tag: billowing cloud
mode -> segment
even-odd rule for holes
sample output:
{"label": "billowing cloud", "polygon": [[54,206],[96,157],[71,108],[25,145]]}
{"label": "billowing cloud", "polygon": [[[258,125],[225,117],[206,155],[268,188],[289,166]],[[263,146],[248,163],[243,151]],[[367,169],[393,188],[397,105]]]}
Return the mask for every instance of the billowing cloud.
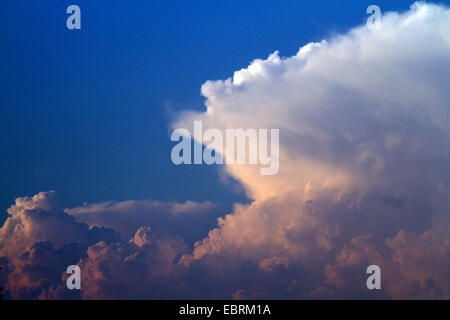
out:
{"label": "billowing cloud", "polygon": [[[187,245],[181,237],[155,233],[147,226],[139,226],[130,237],[122,242],[119,233],[112,229],[103,227],[89,226],[85,223],[76,221],[74,217],[63,210],[54,192],[42,192],[32,197],[17,198],[15,205],[11,206],[8,212],[10,216],[0,230],[0,263],[5,267],[0,278],[5,285],[5,297],[18,299],[37,298],[47,299],[58,298],[68,299],[77,298],[137,298],[145,296],[157,298],[157,294],[162,294],[162,285],[167,286],[167,282],[175,269],[180,267],[174,261],[187,251]],[[83,293],[67,290],[65,279],[69,276],[65,272],[68,266],[76,264],[82,269]],[[212,208],[211,203],[199,204],[189,202],[182,204],[160,204],[164,215],[169,207],[173,215],[191,212],[195,207],[200,212]],[[84,208],[103,208],[104,204],[95,204]],[[134,283],[134,290],[126,288]],[[168,291],[177,287],[174,285],[167,288]],[[138,291],[139,283],[143,286]],[[125,205],[122,209],[129,208]]]}
{"label": "billowing cloud", "polygon": [[[179,255],[187,250],[186,243],[179,237],[156,237],[149,227],[141,227],[128,242],[107,243],[102,241],[88,248],[86,255],[77,263],[83,274],[82,282],[85,286],[82,291],[82,298],[87,299],[137,299],[145,297],[149,299],[168,298],[176,293],[177,286],[173,276],[179,266],[174,262]],[[51,299],[64,298],[68,291],[64,282],[59,282],[42,292],[40,298]]]}
{"label": "billowing cloud", "polygon": [[[305,45],[294,57],[282,58],[277,51],[264,60],[258,59],[226,80],[208,81],[202,87],[207,109],[204,113],[186,113],[172,126],[192,130],[193,122],[201,120],[205,129],[214,128],[224,131],[229,128],[280,128],[280,170],[276,176],[261,176],[257,166],[243,165],[226,165],[225,171],[243,184],[248,195],[254,202],[248,206],[236,206],[234,212],[219,221],[219,227],[211,231],[208,237],[197,243],[194,253],[182,257],[181,262],[187,265],[197,262],[220,263],[221,256],[231,255],[258,265],[262,270],[270,271],[273,265],[286,266],[297,264],[319,282],[323,281],[335,289],[352,287],[355,295],[365,286],[365,266],[390,261],[396,266],[384,271],[404,270],[404,285],[392,280],[386,283],[386,297],[425,297],[429,287],[423,283],[433,283],[434,293],[428,297],[449,297],[448,274],[427,267],[427,279],[420,278],[407,263],[418,264],[422,261],[448,261],[448,237],[438,237],[428,244],[429,234],[449,234],[450,140],[449,106],[450,96],[450,10],[440,6],[416,3],[408,13],[384,13],[380,28],[372,29],[361,26],[331,40]],[[357,288],[349,275],[337,272],[343,263],[353,266],[354,276],[360,280]],[[399,242],[406,249],[411,260],[399,259]],[[404,296],[398,291],[417,282],[417,291],[410,290]],[[442,246],[442,250],[421,250],[422,246]],[[318,286],[309,296],[325,290],[325,286]],[[356,261],[344,261],[346,257],[362,257]],[[347,292],[341,296],[351,297],[353,293]]]}
{"label": "billowing cloud", "polygon": [[55,192],[42,192],[32,197],[25,197],[16,199],[16,203],[8,209],[9,217],[0,230],[0,256],[13,257],[18,256],[30,249],[36,243],[45,241],[49,242],[57,249],[74,242],[84,245],[89,245],[102,240],[114,241],[118,239],[118,234],[113,230],[99,227],[89,228],[86,224],[76,222],[75,218],[65,213],[58,202]]}
{"label": "billowing cloud", "polygon": [[432,229],[419,236],[401,231],[394,237],[386,240],[386,244],[389,249],[381,250],[376,248],[371,241],[371,235],[355,237],[347,244],[341,250],[337,255],[335,264],[325,266],[326,281],[324,285],[315,290],[312,294],[313,298],[334,297],[370,297],[365,286],[364,275],[360,272],[367,266],[373,264],[379,265],[383,271],[383,283],[387,284],[382,296],[383,298],[390,297],[401,299],[413,298],[420,299],[434,299],[450,297],[450,272],[448,267],[450,263],[450,235],[449,230],[439,230]]}
{"label": "billowing cloud", "polygon": [[233,79],[206,82],[201,89],[206,101],[207,112],[201,113],[186,113],[174,124],[174,128],[192,128],[194,120],[202,120],[204,128],[217,128],[223,131],[229,128],[280,128],[280,172],[272,177],[261,176],[256,166],[228,165],[226,170],[244,184],[249,195],[256,200],[302,191],[309,185],[310,193],[322,188],[338,189],[342,192],[381,189],[388,194],[394,194],[401,187],[414,185],[426,189],[429,180],[432,184],[449,177],[441,175],[447,167],[446,156],[442,151],[449,141],[448,104],[450,93],[448,89],[449,49],[449,35],[448,10],[437,6],[416,4],[409,12],[401,15],[394,13],[385,13],[380,29],[371,30],[364,26],[356,28],[346,34],[330,40],[306,45],[293,57],[280,58],[277,51],[265,60],[255,60],[246,68],[234,73]]}
{"label": "billowing cloud", "polygon": [[25,197],[16,199],[16,203],[8,209],[9,217],[0,230],[0,256],[6,266],[7,278],[5,289],[12,298],[30,298],[39,296],[42,290],[61,280],[61,275],[69,265],[75,264],[84,255],[87,248],[99,241],[115,242],[120,239],[119,234],[112,229],[100,228],[96,227],[92,228],[85,224],[76,222],[74,218],[63,211],[57,199],[55,192],[42,192],[32,197]]}
{"label": "billowing cloud", "polygon": [[[207,110],[201,113],[185,112],[172,127],[192,129],[194,120],[201,120],[205,129],[280,129],[279,173],[272,176],[261,176],[259,167],[248,165],[224,165],[225,173],[240,181],[252,202],[247,205],[235,204],[233,212],[219,219],[218,225],[191,250],[180,236],[187,237],[186,229],[180,229],[177,221],[189,225],[188,221],[208,215],[212,204],[185,203],[180,205],[141,201],[95,204],[63,211],[50,194],[40,194],[32,198],[20,198],[8,211],[11,216],[0,231],[0,254],[8,260],[6,288],[13,297],[67,298],[63,275],[48,274],[51,267],[75,259],[83,274],[82,298],[400,298],[450,298],[450,224],[450,125],[448,116],[450,96],[450,10],[442,6],[418,3],[405,13],[385,13],[378,30],[360,26],[331,40],[304,45],[294,57],[282,58],[276,51],[266,59],[257,59],[229,79],[206,82],[202,88]],[[368,291],[366,285],[366,267],[373,264],[379,265],[382,273],[382,291]],[[122,240],[110,229],[94,227],[110,227],[122,232]],[[164,234],[164,228],[177,235]]]}

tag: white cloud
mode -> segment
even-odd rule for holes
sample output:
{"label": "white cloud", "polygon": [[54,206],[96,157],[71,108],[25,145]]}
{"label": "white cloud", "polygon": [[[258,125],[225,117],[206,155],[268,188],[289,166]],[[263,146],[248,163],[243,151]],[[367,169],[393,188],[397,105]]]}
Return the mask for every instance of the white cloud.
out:
{"label": "white cloud", "polygon": [[[62,298],[66,293],[51,266],[76,258],[85,276],[83,298],[279,298],[336,297],[449,298],[449,265],[450,153],[450,127],[448,118],[450,95],[450,10],[441,6],[416,3],[410,11],[402,14],[385,13],[380,28],[369,30],[364,25],[331,40],[305,45],[294,57],[282,58],[276,52],[264,60],[257,60],[225,81],[207,81],[202,88],[207,107],[206,113],[186,113],[172,126],[191,129],[194,120],[202,120],[205,128],[280,128],[280,172],[274,176],[261,176],[258,167],[239,165],[226,165],[226,172],[241,182],[253,202],[249,205],[236,204],[232,213],[219,220],[219,225],[189,253],[183,239],[152,232],[163,224],[171,231],[180,235],[180,223],[191,227],[183,218],[202,217],[212,209],[211,203],[198,204],[190,202],[183,204],[136,201],[95,204],[63,211],[51,193],[41,193],[32,198],[19,198],[9,210],[11,216],[0,231],[0,256],[5,256],[16,267],[9,272],[7,288],[16,297]],[[383,291],[376,297],[365,290],[365,268],[370,264],[381,265]],[[110,226],[122,232],[123,242],[113,238],[110,229],[89,229],[88,225],[95,226]]]}
{"label": "white cloud", "polygon": [[[205,128],[280,128],[281,140],[280,173],[274,177],[259,177],[256,169],[248,166],[230,166],[226,169],[245,185],[250,196],[257,200],[291,191],[302,190],[306,183],[364,190],[388,184],[385,177],[398,177],[414,168],[444,160],[441,149],[449,143],[448,103],[450,99],[449,82],[449,34],[448,11],[438,6],[416,4],[407,14],[386,13],[380,30],[369,30],[364,26],[353,29],[349,33],[326,42],[312,43],[300,49],[296,56],[281,59],[276,52],[265,60],[256,60],[247,68],[234,73],[233,79],[209,81],[202,86],[202,93],[206,98],[207,112],[184,115],[172,126],[191,128],[194,120],[202,120]],[[442,162],[429,173],[439,176],[444,167]],[[422,171],[409,179],[421,177]],[[406,184],[413,182],[401,176]],[[389,147],[397,141],[396,149]],[[421,159],[415,155],[426,153]]]}
{"label": "white cloud", "polygon": [[[205,128],[280,128],[280,172],[273,177],[261,176],[252,166],[228,165],[225,170],[244,185],[247,193],[254,201],[249,207],[237,206],[234,212],[219,221],[219,226],[197,245],[192,255],[185,255],[181,261],[185,264],[204,261],[216,265],[226,256],[252,261],[267,271],[274,264],[285,265],[299,263],[304,271],[321,278],[325,271],[324,267],[339,258],[339,252],[354,239],[365,239],[374,247],[372,258],[395,249],[385,243],[386,239],[392,238],[402,229],[413,237],[423,238],[429,229],[449,231],[450,159],[450,133],[449,112],[450,90],[450,11],[444,7],[416,2],[408,13],[384,13],[380,28],[370,30],[364,25],[334,39],[306,45],[294,57],[280,58],[277,51],[265,60],[255,60],[246,68],[234,73],[231,79],[206,82],[202,88],[208,110],[204,113],[185,113],[173,124],[174,128],[191,128],[194,120],[202,120]],[[436,284],[441,287],[441,296],[449,296],[441,277],[436,273]],[[448,249],[448,242],[436,242]]]}
{"label": "white cloud", "polygon": [[115,240],[119,237],[113,230],[101,228],[94,228],[90,229],[86,224],[76,222],[74,218],[64,212],[57,199],[55,192],[42,192],[32,197],[17,198],[15,204],[8,209],[9,216],[0,230],[0,256],[5,256],[9,258],[18,256],[27,251],[36,243],[45,241],[49,242],[57,249],[74,242],[84,245],[88,245],[105,239]]}

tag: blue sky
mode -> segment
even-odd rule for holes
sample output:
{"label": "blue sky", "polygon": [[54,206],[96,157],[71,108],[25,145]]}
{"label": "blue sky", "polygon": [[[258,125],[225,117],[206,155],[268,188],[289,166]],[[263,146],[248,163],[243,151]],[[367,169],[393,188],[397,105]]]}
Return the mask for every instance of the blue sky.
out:
{"label": "blue sky", "polygon": [[[365,9],[374,1],[121,1],[114,0],[72,1],[44,0],[40,1],[7,0],[2,2],[0,17],[1,92],[0,97],[0,210],[4,219],[6,210],[17,196],[31,195],[44,190],[56,190],[65,205],[74,206],[84,203],[111,200],[144,199],[211,201],[224,204],[246,200],[242,194],[224,186],[219,178],[217,168],[204,166],[174,166],[170,160],[170,151],[173,144],[169,139],[168,125],[175,111],[185,109],[204,110],[200,87],[206,80],[225,79],[256,58],[264,58],[277,49],[283,57],[292,55],[305,43],[326,38],[366,21]],[[65,25],[66,9],[69,4],[78,4],[82,11],[82,31],[68,31]],[[411,1],[376,1],[383,11],[408,9]]]}

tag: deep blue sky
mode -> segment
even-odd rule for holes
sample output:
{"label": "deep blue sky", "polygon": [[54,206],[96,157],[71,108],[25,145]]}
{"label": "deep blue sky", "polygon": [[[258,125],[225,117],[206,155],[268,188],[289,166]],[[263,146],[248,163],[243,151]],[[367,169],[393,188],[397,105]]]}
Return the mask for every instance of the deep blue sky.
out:
{"label": "deep blue sky", "polygon": [[[137,199],[212,201],[227,204],[245,198],[221,183],[215,167],[175,166],[170,162],[170,151],[173,144],[169,139],[168,125],[172,114],[184,108],[203,110],[203,100],[199,93],[201,84],[207,80],[227,78],[256,58],[264,58],[277,49],[283,57],[295,54],[299,47],[311,41],[318,41],[365,22],[367,5],[378,4],[383,11],[406,10],[413,1],[302,1],[298,0],[272,1],[216,1],[192,0],[186,1],[116,0],[3,0],[0,15],[0,89],[0,218],[18,196],[33,195],[40,191],[55,190],[66,205],[75,206],[85,202]],[[82,12],[82,31],[69,31],[66,27],[66,8],[71,4],[80,5]]]}

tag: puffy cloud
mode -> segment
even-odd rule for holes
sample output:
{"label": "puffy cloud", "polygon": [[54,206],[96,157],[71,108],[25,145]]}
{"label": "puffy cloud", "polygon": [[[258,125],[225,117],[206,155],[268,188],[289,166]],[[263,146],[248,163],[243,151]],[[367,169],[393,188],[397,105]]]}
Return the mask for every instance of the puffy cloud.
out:
{"label": "puffy cloud", "polygon": [[[2,272],[0,280],[5,284],[5,298],[23,299],[36,298],[46,299],[101,298],[122,298],[157,297],[167,291],[173,294],[176,284],[171,285],[174,270],[181,267],[174,261],[187,251],[187,246],[182,238],[164,233],[151,232],[149,226],[139,226],[128,241],[121,241],[119,234],[112,229],[94,226],[90,227],[84,223],[76,221],[74,217],[63,210],[57,199],[55,192],[42,192],[32,197],[17,198],[16,203],[7,210],[10,216],[0,230],[0,260],[5,268]],[[213,207],[210,203],[198,204],[190,202],[179,204],[147,203],[143,205],[153,204],[153,209],[161,209],[160,216],[168,212],[176,216],[184,214],[194,214],[192,210],[208,210]],[[75,264],[81,268],[83,292],[71,291],[66,288],[66,280],[68,276],[65,272],[68,266]],[[83,209],[104,208],[105,204],[94,204]],[[80,208],[66,211],[79,213]],[[134,202],[128,202],[122,209],[130,209],[127,205]],[[131,284],[135,289],[129,290]],[[118,209],[112,204],[113,209]]]}
{"label": "puffy cloud", "polygon": [[[219,219],[218,225],[190,251],[181,237],[163,233],[168,230],[190,240],[194,235],[183,228],[210,215],[211,204],[181,204],[140,201],[94,204],[63,211],[51,193],[42,193],[32,198],[19,198],[9,210],[11,216],[0,231],[0,255],[8,259],[8,281],[6,285],[12,297],[35,296],[42,298],[68,298],[63,275],[52,273],[52,268],[76,260],[83,273],[82,298],[360,298],[449,298],[449,266],[450,153],[450,125],[448,120],[450,71],[450,10],[442,6],[418,3],[405,13],[384,13],[379,30],[361,26],[331,40],[305,45],[294,57],[282,58],[276,52],[265,59],[257,59],[229,79],[205,82],[202,89],[207,109],[204,113],[186,112],[172,126],[192,129],[194,120],[202,120],[204,129],[280,128],[280,170],[275,176],[261,176],[258,166],[226,164],[225,172],[242,183],[248,196],[254,201],[248,205],[235,204],[233,212]],[[372,264],[380,265],[382,274],[382,292],[369,292],[366,287],[366,267]],[[122,233],[122,241],[110,230],[95,227],[113,227]]]}
{"label": "puffy cloud", "polygon": [[[86,254],[77,264],[80,268],[82,275],[82,289],[81,294],[83,299],[115,299],[168,298],[177,294],[176,272],[181,267],[174,262],[180,254],[187,251],[187,246],[180,237],[164,236],[158,236],[150,231],[150,227],[141,227],[128,242],[107,243],[103,241],[97,243],[88,248]],[[65,286],[65,282],[58,282],[41,293],[40,297],[47,299],[57,299],[66,298],[68,291]]]}
{"label": "puffy cloud", "polygon": [[9,217],[0,230],[0,255],[8,266],[7,279],[5,288],[13,298],[24,298],[37,297],[42,290],[61,280],[61,275],[69,265],[74,264],[84,255],[87,247],[100,241],[114,242],[119,240],[119,236],[114,230],[96,227],[92,228],[85,224],[76,222],[74,218],[63,211],[57,199],[55,192],[42,192],[32,197],[25,197],[16,199],[16,203],[8,209]]}
{"label": "puffy cloud", "polygon": [[8,209],[9,217],[0,230],[0,256],[13,257],[18,256],[29,249],[36,243],[44,241],[48,241],[57,249],[74,242],[84,245],[89,245],[101,240],[105,240],[112,241],[118,238],[117,233],[110,229],[101,228],[95,227],[91,229],[86,224],[76,222],[74,218],[64,212],[57,199],[55,192],[42,192],[32,197],[17,198],[15,204]]}
{"label": "puffy cloud", "polygon": [[[258,59],[226,80],[208,81],[202,87],[207,109],[204,113],[186,112],[172,127],[192,129],[194,120],[203,122],[204,129],[217,128],[223,131],[229,128],[280,128],[280,172],[273,176],[261,176],[258,167],[247,165],[225,165],[226,172],[242,183],[248,195],[255,201],[249,206],[237,206],[232,213],[219,221],[219,227],[211,231],[208,237],[197,243],[193,253],[180,259],[183,264],[202,263],[216,264],[225,256],[251,261],[267,273],[273,265],[287,266],[297,263],[319,283],[323,280],[338,289],[353,287],[353,292],[348,291],[340,297],[365,296],[359,288],[365,285],[365,269],[360,265],[391,261],[399,269],[410,270],[394,245],[404,236],[404,247],[409,249],[410,263],[418,265],[421,260],[440,262],[448,251],[448,241],[441,237],[425,245],[443,247],[443,251],[431,250],[422,251],[414,241],[425,242],[424,237],[438,228],[448,233],[450,200],[450,153],[450,124],[448,120],[450,71],[450,10],[442,6],[415,3],[407,13],[385,13],[379,30],[361,26],[331,40],[305,45],[294,57],[280,58],[277,51],[264,60]],[[448,297],[448,275],[429,267],[427,281],[421,279],[416,287],[421,292],[410,296],[428,296],[425,292],[431,288],[424,281],[435,285],[435,297]],[[359,264],[360,269],[353,268],[354,277],[349,274],[339,277],[332,265]],[[406,298],[396,291],[397,280],[386,283],[387,296]],[[307,296],[313,296],[324,290],[325,286],[320,285]],[[419,279],[405,276],[404,280],[410,284]],[[358,260],[347,262],[346,257]]]}
{"label": "puffy cloud", "polygon": [[[230,165],[225,169],[243,184],[251,197],[257,201],[286,193],[303,191],[308,183],[320,188],[330,187],[345,191],[357,189],[362,192],[378,188],[393,194],[401,186],[417,185],[416,188],[426,188],[428,180],[424,180],[424,171],[433,184],[441,178],[446,164],[442,148],[449,145],[448,103],[450,96],[448,88],[449,50],[449,35],[448,10],[438,6],[417,4],[409,12],[401,15],[394,13],[385,13],[380,29],[372,30],[362,26],[334,39],[306,45],[293,57],[280,58],[277,51],[267,59],[253,61],[249,67],[236,72],[231,79],[205,82],[201,90],[206,99],[207,112],[183,114],[172,126],[191,129],[195,120],[202,120],[204,128],[217,128],[223,131],[228,128],[280,128],[280,172],[272,177],[261,176],[256,166]],[[413,168],[418,174],[410,174]]]}
{"label": "puffy cloud", "polygon": [[[6,289],[13,299],[27,299],[39,297],[43,291],[56,283],[62,282],[62,275],[68,266],[75,264],[84,254],[85,249],[76,243],[70,244],[63,247],[56,251],[50,241],[36,242],[30,249],[19,256],[8,261],[11,271],[8,275]],[[78,298],[79,294],[67,290],[65,298]]]}
{"label": "puffy cloud", "polygon": [[401,231],[394,238],[386,240],[387,245],[392,251],[392,261],[396,269],[389,273],[390,280],[398,284],[388,287],[390,295],[396,298],[409,298],[432,299],[450,297],[450,271],[448,267],[450,264],[450,229],[432,229],[419,236]]}
{"label": "puffy cloud", "polygon": [[370,235],[355,237],[345,245],[337,255],[336,262],[325,267],[326,285],[320,287],[310,294],[313,298],[334,297],[371,297],[365,286],[365,278],[362,272],[368,265],[373,264],[380,266],[382,273],[382,282],[386,288],[378,296],[383,298],[390,297],[398,299],[436,299],[450,297],[450,274],[448,268],[450,264],[450,229],[445,230],[429,230],[420,235],[409,233],[402,230],[394,237],[386,239],[386,247],[375,246]]}

